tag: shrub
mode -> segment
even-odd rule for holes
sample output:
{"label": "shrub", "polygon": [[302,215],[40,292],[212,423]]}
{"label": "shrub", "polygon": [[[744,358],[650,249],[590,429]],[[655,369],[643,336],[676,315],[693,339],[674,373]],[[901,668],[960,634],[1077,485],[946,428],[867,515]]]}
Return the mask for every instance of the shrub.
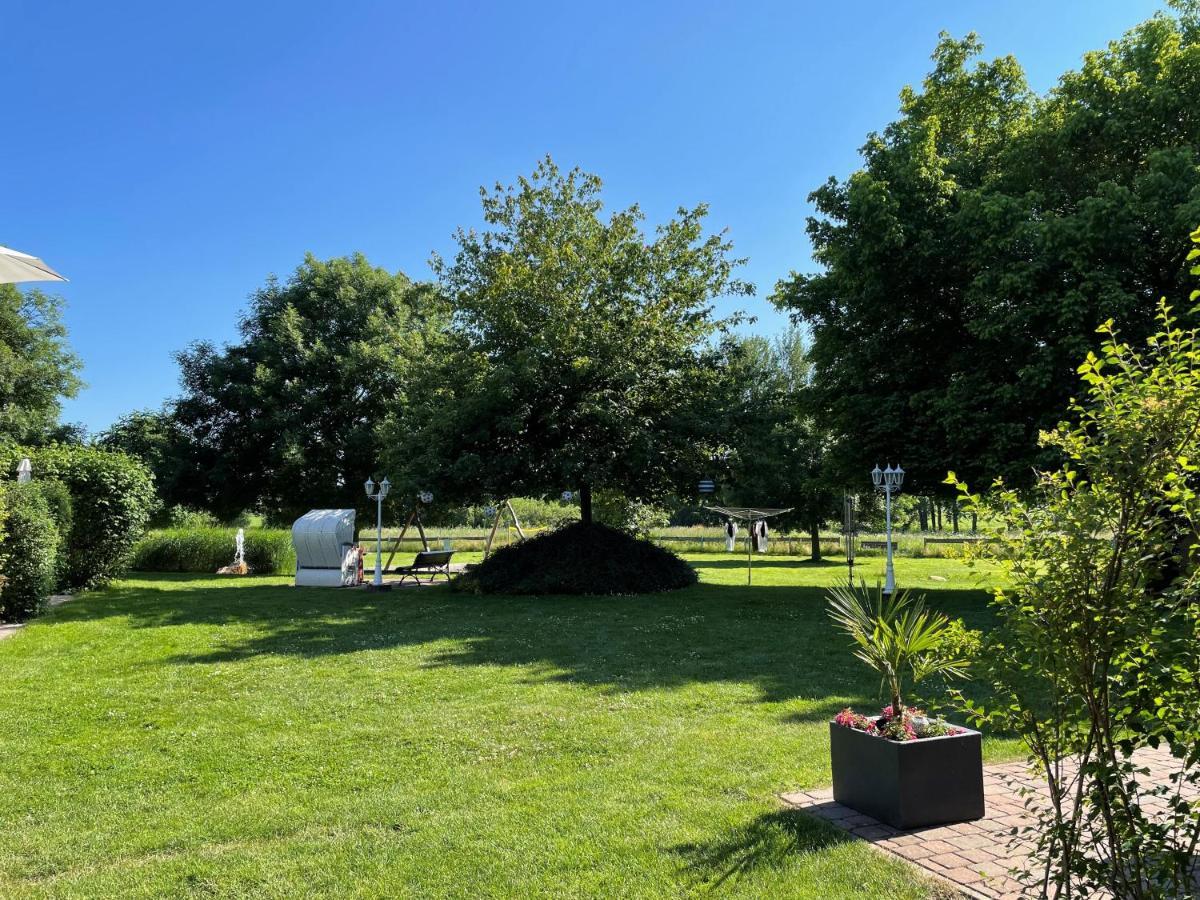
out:
{"label": "shrub", "polygon": [[[1061,467],[1039,473],[1033,492],[999,491],[988,497],[973,495],[951,475],[970,507],[993,516],[995,543],[987,549],[1002,561],[1005,574],[992,605],[997,617],[980,660],[994,701],[973,711],[978,722],[1022,737],[1048,792],[1048,801],[1030,804],[1038,820],[1034,854],[1040,865],[1039,881],[1058,896],[1195,897],[1195,850],[1200,842],[1200,807],[1186,799],[1200,787],[1200,688],[1195,647],[1200,630],[1200,489],[1200,330],[1160,306],[1160,330],[1137,349],[1120,339],[1111,321],[1102,326],[1103,346],[1080,366],[1085,398],[1072,406],[1074,421],[1042,435],[1043,444],[1063,453]],[[1147,779],[1138,750],[1163,746],[1172,760],[1156,780]]]}
{"label": "shrub", "polygon": [[0,620],[19,621],[39,613],[54,587],[56,578],[56,560],[59,537],[46,495],[40,484],[8,484],[6,491],[7,520],[3,551],[4,585],[0,595]]}
{"label": "shrub", "polygon": [[663,591],[685,587],[697,583],[696,573],[686,562],[668,550],[605,525],[575,523],[501,549],[454,582],[459,589],[490,594],[560,594],[611,595]]}
{"label": "shrub", "polygon": [[[136,546],[132,568],[147,571],[213,573],[219,568],[233,563],[236,528],[187,528],[157,530],[147,534]],[[292,574],[295,569],[295,557],[290,530],[248,529],[245,533],[245,560],[251,571],[257,574]]]}
{"label": "shrub", "polygon": [[209,528],[216,528],[221,524],[214,515],[206,511],[193,509],[182,505],[171,506],[167,511],[165,519],[168,527],[174,529]]}
{"label": "shrub", "polygon": [[73,508],[69,490],[60,480],[39,480],[31,483],[37,485],[47,504],[51,518],[54,523],[58,539],[55,550],[55,587],[63,587],[66,583],[71,535],[74,521]]}
{"label": "shrub", "polygon": [[630,499],[616,492],[598,492],[595,501],[595,515],[597,520],[639,538],[649,538],[654,529],[664,527],[669,523],[669,516],[666,510],[652,504]]}
{"label": "shrub", "polygon": [[0,471],[12,472],[21,456],[29,456],[33,464],[35,483],[45,479],[60,480],[68,489],[73,514],[68,544],[69,549],[62,580],[66,587],[85,587],[98,585],[118,575],[127,567],[133,549],[157,503],[152,477],[143,464],[122,453],[89,447],[56,445],[34,449],[11,447],[0,450]]}

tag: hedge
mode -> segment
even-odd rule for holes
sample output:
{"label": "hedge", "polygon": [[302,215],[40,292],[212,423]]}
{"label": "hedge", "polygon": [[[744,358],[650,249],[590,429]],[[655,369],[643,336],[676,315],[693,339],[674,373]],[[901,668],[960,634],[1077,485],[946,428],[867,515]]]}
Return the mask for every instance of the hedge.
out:
{"label": "hedge", "polygon": [[7,516],[3,541],[0,545],[1,563],[5,581],[0,593],[0,620],[8,622],[23,620],[40,612],[55,586],[57,549],[60,542],[47,495],[54,492],[36,483],[23,484],[7,484],[4,491]]}
{"label": "hedge", "polygon": [[120,574],[128,566],[133,549],[157,503],[152,475],[142,463],[122,453],[90,447],[55,445],[42,448],[7,447],[0,450],[0,472],[13,473],[19,460],[26,455],[32,460],[34,481],[55,479],[63,483],[69,493],[73,518],[69,532],[67,560],[62,569],[62,586],[76,588],[96,586]]}
{"label": "hedge", "polygon": [[[235,550],[236,528],[183,528],[155,530],[149,533],[136,545],[132,568],[142,571],[214,573],[217,569],[232,564]],[[271,529],[245,529],[245,561],[254,574],[292,574],[295,570],[295,556],[290,531]]]}
{"label": "hedge", "polygon": [[57,543],[55,547],[55,586],[65,586],[70,554],[70,542],[74,519],[73,508],[69,490],[61,481],[39,479],[31,483],[37,485],[46,502],[57,533]]}

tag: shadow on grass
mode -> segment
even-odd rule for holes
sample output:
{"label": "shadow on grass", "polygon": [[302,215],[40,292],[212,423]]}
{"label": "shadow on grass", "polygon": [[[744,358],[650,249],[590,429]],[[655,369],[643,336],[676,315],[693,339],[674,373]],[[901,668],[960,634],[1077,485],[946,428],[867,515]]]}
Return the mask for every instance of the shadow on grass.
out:
{"label": "shadow on grass", "polygon": [[[753,561],[753,569],[766,568],[811,569],[816,568],[846,568],[845,563],[830,559],[815,560],[790,558],[786,559],[773,558],[769,556],[754,556]],[[693,559],[693,564],[699,569],[745,569],[747,564],[745,557],[738,559],[720,559],[708,560],[701,558]]]}
{"label": "shadow on grass", "polygon": [[683,870],[689,879],[717,889],[728,882],[734,882],[758,869],[778,869],[800,855],[816,853],[851,841],[852,837],[796,810],[782,810],[758,816],[749,823],[703,844],[685,844],[670,848],[670,852],[681,860]]}
{"label": "shadow on grass", "polygon": [[[249,660],[261,656],[317,657],[443,642],[423,663],[427,667],[498,666],[531,668],[530,679],[587,683],[618,691],[714,682],[754,684],[762,701],[807,701],[813,705],[796,714],[806,720],[826,719],[848,704],[873,706],[878,683],[831,624],[825,612],[824,587],[701,585],[665,594],[616,597],[479,597],[457,594],[442,586],[381,594],[358,590],[302,589],[250,579],[222,583],[193,576],[154,575],[108,589],[56,610],[50,622],[120,619],[124,627],[239,626],[194,639],[199,651],[181,653],[165,661],[170,664],[214,664]],[[983,591],[934,590],[939,608],[974,619],[988,615]]]}

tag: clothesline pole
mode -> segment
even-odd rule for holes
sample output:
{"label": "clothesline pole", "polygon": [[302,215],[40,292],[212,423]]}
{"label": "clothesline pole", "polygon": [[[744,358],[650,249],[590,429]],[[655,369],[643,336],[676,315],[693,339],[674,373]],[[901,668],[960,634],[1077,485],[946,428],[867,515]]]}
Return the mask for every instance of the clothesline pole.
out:
{"label": "clothesline pole", "polygon": [[772,508],[733,507],[713,506],[707,509],[712,512],[726,517],[728,540],[732,543],[736,540],[732,532],[736,530],[735,520],[747,523],[746,545],[747,549],[747,586],[752,585],[753,552],[756,548],[756,525],[764,525],[764,531],[766,518],[791,512],[791,508],[776,509]]}
{"label": "clothesline pole", "polygon": [[748,524],[747,533],[747,561],[748,565],[747,572],[747,583],[749,587],[752,583],[752,562],[753,534],[754,528],[752,519]]}

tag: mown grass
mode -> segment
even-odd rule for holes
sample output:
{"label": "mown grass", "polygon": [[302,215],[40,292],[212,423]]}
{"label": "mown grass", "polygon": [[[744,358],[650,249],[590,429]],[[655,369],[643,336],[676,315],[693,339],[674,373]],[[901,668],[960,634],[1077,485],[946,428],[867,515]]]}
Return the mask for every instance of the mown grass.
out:
{"label": "mown grass", "polygon": [[[798,814],[781,811],[776,793],[828,784],[827,719],[844,705],[876,706],[878,686],[827,623],[821,587],[845,576],[843,567],[776,558],[756,560],[755,586],[745,587],[744,559],[708,554],[696,559],[703,583],[681,592],[614,598],[482,598],[457,595],[442,587],[381,593],[290,588],[285,578],[221,579],[183,575],[140,575],[62,606],[0,645],[0,893],[5,896],[677,897],[710,892],[749,897],[928,897],[937,890],[901,865]],[[898,567],[901,581],[928,587],[931,602],[986,627],[986,594],[960,563],[908,559]],[[1013,754],[1012,740],[987,740],[989,759]]]}

